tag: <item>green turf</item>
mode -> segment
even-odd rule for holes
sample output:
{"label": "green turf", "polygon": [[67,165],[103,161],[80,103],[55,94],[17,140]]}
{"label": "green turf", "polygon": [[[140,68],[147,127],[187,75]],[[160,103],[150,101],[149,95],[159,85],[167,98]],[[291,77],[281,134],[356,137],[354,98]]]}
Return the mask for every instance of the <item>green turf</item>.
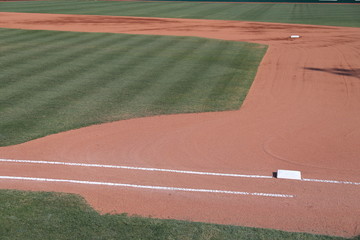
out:
{"label": "green turf", "polygon": [[23,142],[50,134],[93,124],[124,119],[153,115],[227,110],[238,109],[245,97],[256,73],[257,67],[267,48],[263,45],[199,38],[96,33],[86,33],[0,29],[0,145],[9,145]]}
{"label": "green turf", "polygon": [[123,240],[188,240],[192,239],[197,240],[232,240],[239,239],[250,240],[254,239],[271,240],[287,240],[291,239],[306,240],[339,240],[344,238],[315,235],[300,233],[294,233],[265,229],[240,227],[171,220],[164,220],[136,217],[129,217],[125,214],[117,215],[101,215],[87,205],[83,199],[76,195],[54,193],[38,192],[29,192],[10,190],[0,190],[0,235],[2,240],[21,240],[34,239],[51,240],[72,239],[81,240],[104,239],[108,240],[112,239]]}
{"label": "green turf", "polygon": [[0,11],[18,12],[54,13],[75,14],[90,14],[103,15],[126,16],[139,16],[156,17],[179,18],[213,19],[255,21],[310,24],[359,27],[360,27],[360,4],[354,5],[345,4],[341,5],[325,4],[273,4],[269,3],[265,4],[253,3],[218,3],[184,2],[130,2],[78,1],[63,2],[59,1],[51,2],[52,1],[37,2],[0,2]]}

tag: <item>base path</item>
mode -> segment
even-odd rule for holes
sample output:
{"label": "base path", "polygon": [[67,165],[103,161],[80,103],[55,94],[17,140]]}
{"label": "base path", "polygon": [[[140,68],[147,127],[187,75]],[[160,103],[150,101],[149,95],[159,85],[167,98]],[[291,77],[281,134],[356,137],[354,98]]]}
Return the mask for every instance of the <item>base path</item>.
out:
{"label": "base path", "polygon": [[[300,170],[305,178],[360,182],[360,28],[229,21],[70,15],[50,14],[0,13],[0,27],[12,28],[73,31],[193,36],[268,44],[269,48],[259,68],[256,78],[242,107],[237,111],[195,114],[183,114],[135,119],[93,126],[53,135],[15,146],[0,148],[0,158],[109,165],[251,175],[269,176],[278,169]],[[103,212],[125,212],[147,216],[270,228],[345,236],[360,235],[360,185],[284,180],[269,178],[245,178],[125,169],[21,162],[0,162],[0,176],[20,177],[0,179],[0,188],[11,188],[31,190],[61,191],[81,194],[97,209]],[[253,194],[227,194],[219,192],[183,191],[169,189],[137,188],[118,184],[170,187],[186,189],[205,189],[235,192],[281,194],[290,197],[269,197]],[[299,39],[289,39],[292,34],[301,35]],[[37,181],[30,178],[49,179],[49,181]]]}

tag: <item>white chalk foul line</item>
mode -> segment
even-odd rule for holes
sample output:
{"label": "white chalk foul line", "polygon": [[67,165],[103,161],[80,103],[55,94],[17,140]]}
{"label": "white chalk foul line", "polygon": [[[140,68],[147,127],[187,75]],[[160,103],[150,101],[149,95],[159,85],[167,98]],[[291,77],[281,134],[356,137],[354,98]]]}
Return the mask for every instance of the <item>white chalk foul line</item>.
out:
{"label": "white chalk foul line", "polygon": [[0,162],[24,163],[41,164],[59,165],[72,166],[90,167],[107,168],[123,169],[132,170],[150,171],[165,172],[177,173],[186,174],[205,175],[218,176],[232,177],[253,178],[272,178],[272,176],[250,175],[235,174],[221,173],[206,172],[190,171],[181,170],[165,169],[154,168],[134,167],[127,166],[109,165],[94,164],[78,163],[61,162],[45,161],[23,160],[1,159],[0,158]]}
{"label": "white chalk foul line", "polygon": [[243,195],[254,196],[267,197],[290,198],[294,198],[294,195],[280,194],[265,193],[249,192],[229,191],[223,190],[201,189],[184,188],[172,187],[155,186],[141,185],[128,184],[118,183],[105,182],[83,181],[79,180],[59,179],[39,178],[27,177],[5,176],[0,176],[0,179],[9,180],[23,180],[30,181],[51,182],[72,183],[79,184],[96,185],[100,185],[120,187],[136,188],[143,189],[161,190],[174,191],[195,192],[208,193],[218,193],[222,194]]}
{"label": "white chalk foul line", "polygon": [[330,180],[313,179],[302,179],[302,181],[316,182],[327,183],[345,184],[356,185],[360,185],[360,182],[354,182],[346,181]]}
{"label": "white chalk foul line", "polygon": [[[153,168],[135,167],[126,166],[112,165],[92,164],[80,163],[62,162],[50,161],[46,161],[24,160],[4,159],[0,159],[0,162],[21,163],[41,164],[58,165],[73,166],[88,167],[109,168],[122,169],[133,170],[150,171],[167,172],[185,174],[205,175],[216,176],[234,177],[247,178],[260,178],[271,179],[273,176],[253,175],[234,174],[222,173],[205,172],[191,171],[180,170],[166,169]],[[360,185],[360,182],[343,181],[335,180],[310,179],[309,179],[303,179],[300,181],[313,182],[326,183],[343,184],[356,185]]]}

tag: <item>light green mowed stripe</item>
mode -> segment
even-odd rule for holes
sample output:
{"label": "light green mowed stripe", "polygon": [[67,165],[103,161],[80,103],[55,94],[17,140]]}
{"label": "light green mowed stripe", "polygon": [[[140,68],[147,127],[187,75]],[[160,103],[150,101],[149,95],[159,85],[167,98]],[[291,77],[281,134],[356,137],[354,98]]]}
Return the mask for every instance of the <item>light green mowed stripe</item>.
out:
{"label": "light green mowed stripe", "polygon": [[0,2],[0,11],[9,12],[55,13],[70,14],[78,14],[101,15],[124,16],[152,17],[175,18],[215,19],[224,20],[259,21],[270,22],[309,24],[360,27],[360,4],[297,4],[275,3],[230,3],[224,2],[220,3],[212,2],[131,2],[122,1],[120,2],[108,1],[44,1],[28,2]]}
{"label": "light green mowed stripe", "polygon": [[259,63],[266,50],[266,46],[254,44],[206,39],[202,38],[156,36],[98,33],[86,33],[0,29],[1,43],[0,68],[0,145],[7,145],[19,143],[54,133],[98,123],[151,115],[239,109],[254,77]]}

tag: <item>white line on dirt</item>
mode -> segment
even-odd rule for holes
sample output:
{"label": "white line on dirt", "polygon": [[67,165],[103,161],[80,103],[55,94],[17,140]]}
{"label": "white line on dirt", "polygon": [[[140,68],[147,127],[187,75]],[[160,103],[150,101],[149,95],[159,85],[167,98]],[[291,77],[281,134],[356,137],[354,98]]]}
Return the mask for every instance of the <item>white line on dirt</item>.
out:
{"label": "white line on dirt", "polygon": [[84,181],[78,180],[60,179],[38,178],[27,177],[5,176],[0,176],[0,179],[9,180],[22,180],[31,181],[50,182],[73,183],[77,184],[98,185],[102,185],[120,187],[138,188],[143,189],[163,190],[174,191],[196,192],[207,193],[218,193],[223,194],[242,195],[268,197],[291,198],[295,197],[295,195],[280,194],[266,193],[248,192],[230,191],[222,190],[200,189],[170,187],[155,186],[141,185],[128,184],[118,183],[104,182]]}
{"label": "white line on dirt", "polygon": [[41,164],[59,165],[72,166],[90,167],[109,168],[123,169],[132,170],[151,171],[166,172],[177,173],[188,174],[205,175],[220,176],[231,177],[254,178],[272,178],[272,176],[250,175],[233,174],[221,173],[206,172],[190,171],[181,170],[165,169],[154,168],[132,167],[128,166],[108,165],[95,164],[77,163],[61,162],[45,161],[23,160],[1,159],[0,158],[0,162],[24,163]]}
{"label": "white line on dirt", "polygon": [[317,182],[326,183],[330,183],[345,184],[356,185],[360,185],[360,182],[355,182],[345,181],[329,180],[313,179],[302,179],[302,181]]}
{"label": "white line on dirt", "polygon": [[[78,163],[65,162],[47,161],[23,160],[5,159],[0,159],[0,162],[20,163],[43,164],[55,165],[74,166],[87,167],[110,168],[120,169],[133,170],[150,171],[165,172],[185,174],[205,175],[216,176],[234,177],[247,178],[262,178],[269,179],[273,178],[272,176],[254,175],[233,174],[223,173],[204,172],[180,170],[166,169],[153,168],[133,167],[128,166],[110,165]],[[299,181],[311,182],[326,183],[342,184],[355,185],[360,185],[360,182],[343,181],[335,180],[311,179],[304,178]]]}

